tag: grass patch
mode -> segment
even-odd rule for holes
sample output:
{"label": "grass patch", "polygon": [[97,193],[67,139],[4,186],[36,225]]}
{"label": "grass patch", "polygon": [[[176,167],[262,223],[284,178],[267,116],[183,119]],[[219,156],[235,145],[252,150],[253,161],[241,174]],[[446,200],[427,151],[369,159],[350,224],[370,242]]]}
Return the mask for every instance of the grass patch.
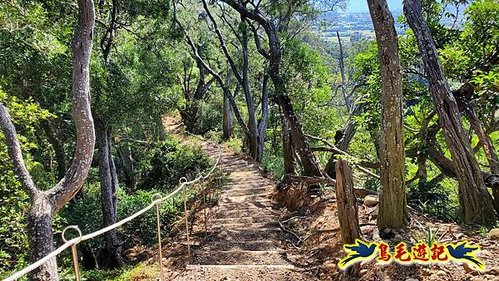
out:
{"label": "grass patch", "polygon": [[[122,281],[145,280],[158,280],[160,275],[160,271],[158,265],[150,265],[142,263],[135,266],[136,267],[129,266],[119,269],[110,270],[98,269],[93,270],[81,271],[81,281]],[[62,273],[61,272],[60,281],[72,281],[76,279],[73,270],[68,270]]]}
{"label": "grass patch", "polygon": [[241,150],[243,145],[242,140],[238,138],[232,138],[226,141],[226,143],[227,147],[236,152],[240,152],[243,150]]}

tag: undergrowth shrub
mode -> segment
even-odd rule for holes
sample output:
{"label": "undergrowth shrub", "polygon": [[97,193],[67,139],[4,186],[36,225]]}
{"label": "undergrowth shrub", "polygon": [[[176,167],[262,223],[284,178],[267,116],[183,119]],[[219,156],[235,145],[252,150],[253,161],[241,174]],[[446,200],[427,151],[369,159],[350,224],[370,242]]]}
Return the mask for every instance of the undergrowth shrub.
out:
{"label": "undergrowth shrub", "polygon": [[[151,245],[157,242],[156,221],[155,207],[139,217],[124,225],[120,233],[125,249],[135,246],[137,244],[142,244]],[[149,191],[139,191],[135,194],[130,195],[123,192],[121,195],[118,210],[118,218],[124,218],[130,216],[151,203],[153,195],[157,193],[156,189]],[[183,202],[177,199],[176,201],[169,200],[160,204],[160,210],[161,230],[163,237],[169,232],[171,224],[175,219],[183,210]]]}
{"label": "undergrowth shrub", "polygon": [[[209,160],[202,152],[200,148],[179,144],[178,140],[168,137],[165,141],[157,143],[151,148],[143,151],[144,157],[140,162],[141,181],[139,183],[139,189],[133,192],[120,187],[118,191],[118,220],[128,217],[152,203],[154,194],[165,195],[178,186],[178,182],[181,177],[193,178],[200,173],[204,173],[211,165]],[[61,215],[66,225],[78,225],[84,234],[92,232],[102,228],[102,213],[100,183],[93,181],[91,184],[87,184],[82,192],[63,210]],[[155,207],[135,219],[118,228],[118,236],[125,250],[137,245],[146,245],[150,246],[156,242],[156,216]],[[160,203],[161,221],[161,230],[163,238],[170,233],[172,223],[180,214],[183,210],[183,201],[178,198],[174,200],[168,200]],[[88,250],[97,258],[105,246],[104,236],[100,236],[90,240],[82,242],[78,247],[81,252]],[[189,198],[195,195],[188,188],[187,193]],[[63,257],[63,260],[69,260],[69,257]]]}
{"label": "undergrowth shrub", "polygon": [[421,212],[423,212],[440,219],[447,221],[457,221],[458,218],[457,213],[458,203],[456,198],[452,196],[452,190],[439,183],[440,184],[433,185],[426,183],[415,183],[408,186],[408,190],[407,199],[408,205]]}
{"label": "undergrowth shrub", "polygon": [[222,122],[222,112],[217,104],[208,103],[204,101],[200,103],[200,116],[194,127],[194,134],[204,135],[210,131],[215,131],[220,130],[220,125]]}
{"label": "undergrowth shrub", "polygon": [[205,156],[200,147],[196,147],[179,144],[177,140],[173,139],[172,137],[168,137],[165,141],[155,144],[148,155],[140,162],[141,172],[141,180],[139,184],[139,189],[147,190],[156,189],[163,191],[167,191],[178,184],[180,178],[185,177],[189,179],[194,177],[202,171],[210,167],[210,160]]}
{"label": "undergrowth shrub", "polygon": [[262,160],[262,165],[264,172],[269,173],[273,178],[278,179],[282,178],[284,174],[284,169],[283,160],[281,156],[277,155],[271,155],[267,154],[266,156],[264,153],[264,156]]}
{"label": "undergrowth shrub", "polygon": [[243,148],[243,140],[239,138],[234,137],[226,141],[226,145],[232,150],[237,152],[241,152]]}
{"label": "undergrowth shrub", "polygon": [[[61,214],[67,225],[78,225],[84,235],[103,228],[100,189],[98,184],[94,184],[85,189],[84,193],[77,197]],[[157,243],[157,238],[156,213],[154,207],[143,214],[119,228],[118,229],[118,235],[124,250],[131,248],[137,245],[145,245],[150,246]],[[118,192],[118,221],[132,215],[136,212],[151,204],[154,194],[166,195],[165,193],[161,193],[157,190],[152,190],[144,191],[140,190],[132,194],[127,194],[121,187]],[[169,234],[173,222],[183,211],[183,201],[178,198],[175,200],[166,200],[160,204],[160,209],[161,233],[164,238]],[[90,240],[79,243],[78,250],[90,249],[93,254],[97,257],[101,253],[105,246],[104,236],[99,236]],[[62,243],[59,233],[55,236],[57,243]],[[188,197],[193,196],[192,192],[188,191]],[[69,261],[69,256],[62,258]]]}

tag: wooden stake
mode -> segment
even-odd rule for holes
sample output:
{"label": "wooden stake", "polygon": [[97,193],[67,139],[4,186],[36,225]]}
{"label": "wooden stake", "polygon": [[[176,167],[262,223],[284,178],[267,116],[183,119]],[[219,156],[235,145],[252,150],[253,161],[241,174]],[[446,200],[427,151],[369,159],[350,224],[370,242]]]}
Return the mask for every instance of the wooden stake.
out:
{"label": "wooden stake", "polygon": [[[347,244],[354,244],[356,239],[360,239],[361,233],[358,218],[356,200],[354,193],[354,189],[352,172],[345,159],[338,159],[336,163],[336,191],[338,214],[341,235],[344,243]],[[358,263],[346,270],[346,275],[356,275],[360,268]]]}

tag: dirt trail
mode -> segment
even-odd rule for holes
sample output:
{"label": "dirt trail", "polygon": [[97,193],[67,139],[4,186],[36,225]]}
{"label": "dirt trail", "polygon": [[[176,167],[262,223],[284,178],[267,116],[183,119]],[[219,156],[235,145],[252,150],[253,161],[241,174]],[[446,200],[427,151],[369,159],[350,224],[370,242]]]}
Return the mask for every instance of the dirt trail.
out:
{"label": "dirt trail", "polygon": [[[195,241],[197,237],[204,237],[193,243],[192,255],[185,271],[175,278],[175,280],[315,280],[311,276],[301,273],[292,265],[284,249],[285,235],[279,227],[278,220],[282,215],[281,211],[275,209],[274,202],[268,197],[275,188],[275,182],[264,177],[256,165],[239,157],[225,147],[220,147],[209,141],[200,141],[202,148],[211,158],[216,159],[222,149],[222,155],[220,165],[224,173],[228,175],[228,180],[222,188],[222,193],[217,207],[212,210],[212,215],[208,223],[208,229],[205,234],[203,225],[202,231],[193,234]],[[165,126],[169,132],[174,132],[179,125],[175,119],[165,118]]]}

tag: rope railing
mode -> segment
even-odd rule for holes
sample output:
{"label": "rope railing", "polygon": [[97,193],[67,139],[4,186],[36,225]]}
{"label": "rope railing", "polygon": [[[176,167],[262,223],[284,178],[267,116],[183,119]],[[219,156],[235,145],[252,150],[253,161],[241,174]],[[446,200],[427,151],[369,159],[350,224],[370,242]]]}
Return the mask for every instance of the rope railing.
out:
{"label": "rope railing", "polygon": [[[101,235],[113,229],[115,229],[129,222],[145,213],[156,206],[157,222],[159,256],[160,256],[159,261],[162,273],[162,268],[161,264],[162,260],[161,255],[161,240],[159,222],[159,204],[175,196],[187,186],[191,185],[199,181],[208,179],[219,164],[223,152],[220,150],[218,157],[215,163],[206,175],[199,175],[193,180],[189,181],[184,177],[180,178],[179,182],[180,184],[174,191],[160,198],[156,199],[161,194],[154,194],[152,197],[153,201],[149,205],[129,216],[113,224],[94,232],[84,235],[83,236],[78,226],[69,226],[64,229],[62,235],[63,240],[65,243],[47,255],[21,270],[20,270],[2,281],[14,281],[24,276],[58,255],[68,248],[72,248],[73,260],[76,276],[76,280],[80,280],[76,250],[76,245],[83,241],[89,240]],[[73,229],[77,230],[79,237],[68,240],[63,236],[68,229]],[[187,215],[186,204],[186,194],[184,191],[184,211]],[[188,223],[186,218],[187,240],[189,236]],[[190,253],[190,246],[188,241],[188,251]],[[161,280],[164,280],[163,274],[161,274]]]}

